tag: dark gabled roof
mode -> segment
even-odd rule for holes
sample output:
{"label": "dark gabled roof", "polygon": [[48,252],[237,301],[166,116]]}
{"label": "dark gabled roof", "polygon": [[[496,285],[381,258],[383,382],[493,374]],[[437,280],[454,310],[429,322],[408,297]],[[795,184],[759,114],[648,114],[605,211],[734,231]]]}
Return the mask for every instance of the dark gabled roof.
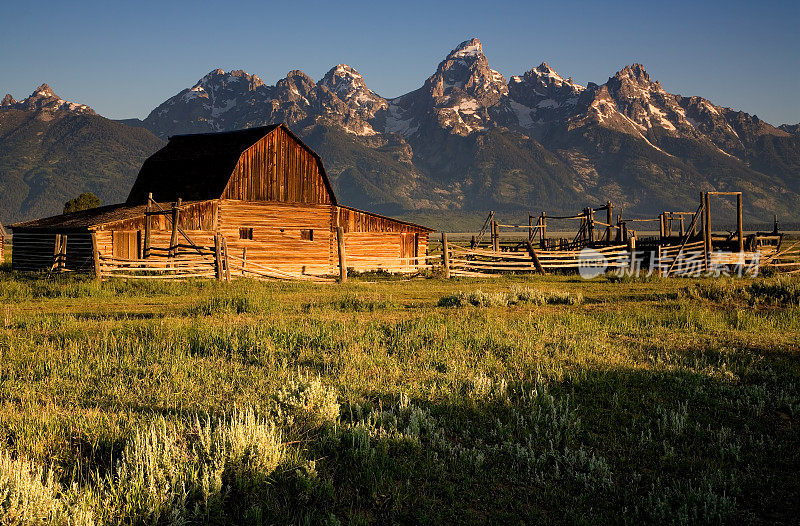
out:
{"label": "dark gabled roof", "polygon": [[181,135],[171,136],[166,146],[147,159],[143,165],[126,201],[129,205],[146,203],[148,193],[152,192],[155,201],[198,200],[219,199],[223,192],[242,153],[262,138],[282,125],[278,124],[269,126],[227,132]]}
{"label": "dark gabled roof", "polygon": [[97,224],[128,218],[129,216],[143,213],[146,207],[145,205],[131,207],[124,204],[117,204],[103,206],[86,210],[16,223],[9,226],[14,230],[29,228],[45,229],[50,228],[56,228],[60,230],[70,229],[81,230]]}
{"label": "dark gabled roof", "polygon": [[[87,210],[48,217],[14,224],[9,226],[14,230],[31,228],[44,230],[51,229],[61,232],[70,230],[81,231],[106,224],[144,216],[146,209],[146,204],[136,205],[116,204],[103,206]],[[154,210],[164,210],[169,209],[170,203],[156,203]],[[193,202],[183,202],[184,206],[194,204]]]}

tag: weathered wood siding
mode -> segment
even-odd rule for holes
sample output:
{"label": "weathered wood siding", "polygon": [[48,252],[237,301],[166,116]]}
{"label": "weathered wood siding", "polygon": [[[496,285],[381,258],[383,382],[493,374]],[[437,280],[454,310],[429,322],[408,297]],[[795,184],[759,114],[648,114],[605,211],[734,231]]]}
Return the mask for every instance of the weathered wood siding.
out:
{"label": "weathered wood siding", "polygon": [[407,232],[426,233],[430,231],[419,226],[374,214],[346,207],[338,206],[338,226],[342,226],[345,232]]}
{"label": "weathered wood siding", "polygon": [[[12,269],[19,271],[35,271],[51,269],[55,261],[56,233],[18,229],[13,235]],[[69,232],[62,234],[67,236],[65,268],[74,271],[90,271],[93,267],[93,262],[91,236],[87,230],[83,232]]]}
{"label": "weathered wood siding", "polygon": [[[98,227],[96,231],[99,250],[101,254],[129,259],[136,259],[128,256],[138,256],[139,247],[144,248],[146,217],[142,216],[106,224]],[[194,244],[208,247],[213,246],[213,239],[216,228],[217,214],[217,201],[207,201],[183,205],[178,215],[178,225]],[[171,215],[151,215],[151,231],[150,246],[155,249],[150,253],[154,255],[164,255],[165,251],[170,245],[172,230]],[[177,239],[178,244],[185,245],[189,242],[179,233]],[[178,253],[192,253],[190,249],[181,248]],[[169,205],[161,204],[160,207],[165,210],[170,210]]]}
{"label": "weathered wood siding", "polygon": [[246,150],[241,156],[223,193],[222,198],[227,199],[251,201],[274,201],[313,204],[331,204],[332,198],[320,171],[320,165],[315,156],[281,128],[277,128]]}
{"label": "weathered wood siding", "polygon": [[421,227],[384,217],[345,207],[338,207],[338,224],[343,227],[344,232],[348,267],[361,271],[377,269],[392,271],[404,271],[416,263],[412,258],[426,255],[429,231]]}
{"label": "weathered wood siding", "polygon": [[351,232],[345,234],[345,248],[347,259],[347,266],[359,271],[383,269],[389,271],[406,271],[416,264],[424,264],[424,261],[412,259],[426,254],[427,246],[427,235],[415,235],[415,233],[366,232]]}
{"label": "weathered wood siding", "polygon": [[[275,202],[264,203],[228,200],[221,200],[219,204],[219,230],[225,238],[231,256],[242,257],[243,249],[247,247],[247,263],[301,273],[305,267],[306,272],[316,274],[327,274],[332,272],[331,247],[335,242],[331,224],[332,210],[331,205],[315,204],[299,204]],[[253,239],[240,239],[240,228],[252,228]],[[305,231],[313,230],[313,240],[303,239]]]}

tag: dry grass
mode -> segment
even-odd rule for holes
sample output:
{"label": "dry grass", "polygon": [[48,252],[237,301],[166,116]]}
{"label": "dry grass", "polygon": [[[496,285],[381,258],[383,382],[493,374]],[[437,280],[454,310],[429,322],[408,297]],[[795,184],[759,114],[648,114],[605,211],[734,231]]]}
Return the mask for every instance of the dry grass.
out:
{"label": "dry grass", "polygon": [[96,524],[189,523],[359,523],[656,522],[660,523],[794,521],[800,498],[795,480],[800,448],[800,319],[796,303],[780,299],[798,283],[784,278],[723,282],[655,279],[644,281],[556,277],[362,282],[356,279],[344,286],[239,282],[230,285],[202,282],[158,286],[120,283],[97,284],[77,278],[24,278],[0,273],[0,296],[6,301],[0,338],[0,522]]}

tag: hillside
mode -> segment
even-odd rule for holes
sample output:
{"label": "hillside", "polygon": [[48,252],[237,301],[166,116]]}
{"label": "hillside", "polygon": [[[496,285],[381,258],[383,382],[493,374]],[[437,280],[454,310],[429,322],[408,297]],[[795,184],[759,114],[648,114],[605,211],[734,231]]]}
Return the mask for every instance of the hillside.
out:
{"label": "hillside", "polygon": [[163,145],[161,140],[143,128],[133,128],[102,117],[86,106],[60,100],[45,84],[30,97],[19,102],[6,98],[0,109],[0,193],[3,197],[3,204],[0,208],[0,221],[7,224],[17,221],[61,213],[65,202],[83,192],[92,192],[99,196],[105,204],[123,201],[143,160]]}

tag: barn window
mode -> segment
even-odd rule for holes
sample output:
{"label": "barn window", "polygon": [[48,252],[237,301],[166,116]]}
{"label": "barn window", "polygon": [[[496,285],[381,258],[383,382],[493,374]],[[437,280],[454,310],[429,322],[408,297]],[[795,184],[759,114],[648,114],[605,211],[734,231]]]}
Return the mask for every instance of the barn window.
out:
{"label": "barn window", "polygon": [[314,232],[313,229],[302,229],[301,232],[301,239],[304,240],[309,241],[313,241],[314,236]]}
{"label": "barn window", "polygon": [[239,239],[246,240],[253,240],[253,228],[251,227],[240,227],[239,230]]}

